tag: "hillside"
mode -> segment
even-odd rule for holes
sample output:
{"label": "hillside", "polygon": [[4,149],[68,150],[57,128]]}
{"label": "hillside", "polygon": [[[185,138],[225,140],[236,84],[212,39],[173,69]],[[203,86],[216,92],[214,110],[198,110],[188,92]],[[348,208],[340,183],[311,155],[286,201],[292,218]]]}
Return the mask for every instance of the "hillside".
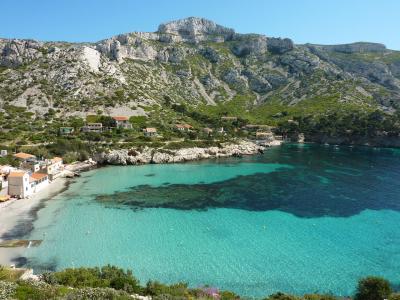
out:
{"label": "hillside", "polygon": [[[359,43],[327,46],[310,44],[296,45],[291,39],[270,37],[258,34],[241,34],[208,20],[193,17],[163,24],[153,33],[133,32],[116,36],[94,43],[41,42],[32,40],[0,39],[0,118],[0,126],[7,129],[13,121],[40,120],[49,116],[61,120],[72,116],[83,117],[95,114],[135,116],[146,116],[148,121],[164,127],[182,117],[170,105],[184,104],[187,109],[215,119],[222,115],[235,115],[253,123],[264,123],[274,125],[295,115],[322,113],[327,111],[352,110],[367,112],[377,110],[393,115],[400,104],[400,52],[387,49],[384,45],[371,43]],[[202,122],[189,116],[185,119],[193,123]]]}

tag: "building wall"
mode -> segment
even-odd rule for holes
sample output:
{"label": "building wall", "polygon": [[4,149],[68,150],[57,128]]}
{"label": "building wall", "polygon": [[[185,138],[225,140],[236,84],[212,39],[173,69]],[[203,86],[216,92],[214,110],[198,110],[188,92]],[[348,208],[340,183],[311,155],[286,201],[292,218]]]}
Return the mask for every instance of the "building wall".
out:
{"label": "building wall", "polygon": [[31,188],[29,182],[29,176],[27,173],[22,177],[9,177],[8,180],[8,194],[11,196],[15,196],[24,198],[28,196],[32,193]]}
{"label": "building wall", "polygon": [[48,177],[45,177],[45,179],[41,179],[40,181],[35,181],[35,184],[33,188],[33,192],[37,192],[39,191],[48,185],[49,185],[49,182]]}

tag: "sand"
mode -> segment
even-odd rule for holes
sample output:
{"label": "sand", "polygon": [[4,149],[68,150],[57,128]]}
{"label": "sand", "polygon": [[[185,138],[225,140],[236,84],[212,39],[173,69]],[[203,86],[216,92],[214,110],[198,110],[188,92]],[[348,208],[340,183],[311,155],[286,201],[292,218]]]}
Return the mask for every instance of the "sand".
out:
{"label": "sand", "polygon": [[[50,199],[59,193],[66,189],[68,181],[64,178],[58,178],[44,188],[27,199],[13,200],[0,204],[0,240],[19,238],[31,230],[33,221],[35,220],[36,212],[44,202]],[[15,263],[15,259],[22,256],[25,248],[0,248],[0,265],[10,265]]]}

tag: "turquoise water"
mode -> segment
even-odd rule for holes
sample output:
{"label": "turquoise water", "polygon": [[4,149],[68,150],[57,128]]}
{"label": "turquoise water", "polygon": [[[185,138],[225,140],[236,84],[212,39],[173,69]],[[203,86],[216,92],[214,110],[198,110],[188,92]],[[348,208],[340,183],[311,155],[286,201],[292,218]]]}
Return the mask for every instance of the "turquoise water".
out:
{"label": "turquoise water", "polygon": [[269,150],[263,155],[249,157],[169,165],[150,165],[130,167],[108,167],[88,172],[71,184],[68,190],[48,201],[40,211],[29,238],[44,240],[39,247],[26,250],[27,264],[38,269],[59,269],[70,267],[112,264],[133,269],[134,273],[143,283],[150,279],[169,283],[184,281],[193,286],[210,285],[251,296],[263,296],[279,291],[300,294],[314,292],[325,292],[340,295],[352,294],[358,278],[368,275],[381,275],[399,285],[400,255],[400,154],[390,149],[341,148],[307,145],[287,145]]}

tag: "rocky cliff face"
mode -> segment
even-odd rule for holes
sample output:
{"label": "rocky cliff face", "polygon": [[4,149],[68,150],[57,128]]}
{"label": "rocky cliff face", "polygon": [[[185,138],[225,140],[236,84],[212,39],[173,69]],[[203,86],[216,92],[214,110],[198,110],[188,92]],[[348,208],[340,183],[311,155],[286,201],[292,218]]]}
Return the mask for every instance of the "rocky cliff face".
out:
{"label": "rocky cliff face", "polygon": [[35,59],[37,59],[43,56],[41,50],[43,46],[43,43],[32,40],[20,40],[16,39],[12,40],[0,39],[0,65],[7,67],[16,67],[29,62]]}
{"label": "rocky cliff face", "polygon": [[[145,148],[141,150],[135,149],[112,150],[96,154],[94,159],[100,164],[123,165],[133,165],[153,163],[157,164],[164,163],[174,163],[198,160],[204,159],[236,156],[249,155],[260,153],[264,151],[265,147],[246,141],[241,141],[237,144],[227,144],[220,148],[216,147],[202,148],[188,148],[177,150],[165,150],[161,149]],[[276,145],[275,141],[270,144]]]}
{"label": "rocky cliff face", "polygon": [[324,99],[333,95],[340,101],[366,105],[375,105],[390,111],[400,105],[400,52],[389,50],[380,44],[360,43],[330,46],[312,45],[295,45],[291,40],[255,34],[241,34],[208,20],[193,17],[162,24],[155,33],[134,32],[120,35],[94,43],[77,44],[56,42],[40,42],[28,40],[10,40],[0,39],[0,108],[7,104],[26,107],[33,112],[44,114],[51,108],[61,115],[83,115],[100,110],[111,113],[123,111],[130,115],[145,115],[143,108],[156,105],[162,106],[167,95],[173,102],[196,106],[201,104],[214,105],[246,98],[245,106],[247,110],[272,101],[285,105],[296,105],[307,99]]}

